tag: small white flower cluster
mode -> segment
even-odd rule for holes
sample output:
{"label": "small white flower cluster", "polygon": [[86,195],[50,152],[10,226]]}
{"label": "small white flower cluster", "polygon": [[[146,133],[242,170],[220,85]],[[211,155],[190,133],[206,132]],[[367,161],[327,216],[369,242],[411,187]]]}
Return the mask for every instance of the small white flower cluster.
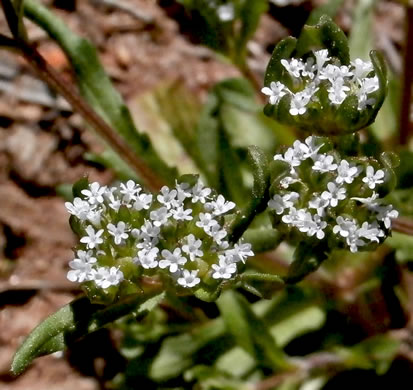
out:
{"label": "small white flower cluster", "polygon": [[367,77],[374,69],[372,63],[358,59],[351,61],[350,66],[333,64],[334,60],[328,55],[328,49],[313,51],[313,56],[309,56],[305,62],[300,59],[293,58],[289,60],[285,59],[280,60],[282,65],[293,79],[293,85],[304,85],[305,88],[299,87],[299,91],[293,92],[285,85],[279,81],[271,82],[269,87],[264,87],[261,92],[269,97],[269,103],[275,105],[287,94],[291,96],[291,100],[289,112],[292,116],[302,115],[306,113],[308,104],[313,101],[318,101],[316,94],[319,90],[321,85],[324,84],[327,90],[329,100],[333,106],[340,106],[346,98],[351,95],[357,96],[358,100],[358,110],[363,110],[366,106],[375,104],[375,99],[368,96],[379,89],[379,81],[377,76]]}
{"label": "small white flower cluster", "polygon": [[[340,158],[332,151],[320,153],[324,145],[320,137],[306,137],[305,142],[296,141],[283,155],[277,154],[273,158],[288,164],[288,174],[280,180],[280,192],[271,199],[268,204],[269,208],[275,211],[276,215],[281,216],[281,221],[307,235],[321,240],[325,238],[328,231],[335,235],[340,241],[344,241],[351,252],[357,252],[359,248],[374,242],[378,243],[385,238],[387,232],[391,227],[391,218],[398,218],[398,212],[390,205],[383,205],[378,199],[377,187],[385,183],[386,177],[385,171],[381,169],[376,170],[372,165],[365,166]],[[299,193],[300,184],[308,185],[310,181],[313,188]],[[366,197],[355,197],[351,192],[366,194]],[[304,163],[310,171],[303,172],[300,166]],[[349,210],[355,210],[353,219],[349,217]],[[358,218],[365,218],[361,223]]]}
{"label": "small white flower cluster", "polygon": [[157,196],[148,193],[130,179],[126,184],[121,183],[119,187],[100,186],[99,183],[91,183],[88,188],[81,191],[83,198],[76,197],[72,203],[66,202],[66,208],[80,223],[83,228],[84,234],[80,239],[76,258],[69,263],[70,269],[67,276],[69,280],[75,282],[94,281],[98,287],[105,288],[119,284],[126,277],[121,270],[119,259],[129,258],[136,266],[140,274],[151,276],[160,273],[167,273],[182,287],[192,288],[200,283],[203,276],[209,275],[214,279],[230,279],[237,271],[237,262],[245,262],[247,258],[254,255],[250,244],[240,242],[232,244],[226,240],[228,234],[224,227],[225,217],[236,205],[232,202],[228,201],[221,195],[215,196],[211,189],[206,187],[199,181],[192,187],[186,183],[177,184],[172,190],[164,185]]}
{"label": "small white flower cluster", "polygon": [[216,0],[208,0],[208,6],[213,9],[214,9],[217,15],[221,22],[229,22],[233,20],[234,20],[235,14],[234,4],[231,2],[226,3],[222,4],[218,4]]}

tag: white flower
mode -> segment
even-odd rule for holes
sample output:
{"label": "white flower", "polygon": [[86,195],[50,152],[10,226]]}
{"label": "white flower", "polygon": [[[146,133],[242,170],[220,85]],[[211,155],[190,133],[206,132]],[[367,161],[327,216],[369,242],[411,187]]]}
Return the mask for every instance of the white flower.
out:
{"label": "white flower", "polygon": [[370,189],[375,189],[376,185],[384,183],[384,178],[385,174],[383,170],[379,170],[375,172],[374,173],[374,168],[371,166],[367,166],[366,171],[366,175],[362,180],[363,182],[367,184]]}
{"label": "white flower", "polygon": [[235,263],[227,263],[226,258],[224,255],[219,255],[219,262],[218,264],[214,264],[213,263],[212,268],[215,272],[211,275],[215,279],[230,279],[234,273],[236,273],[237,269]]}
{"label": "white flower", "polygon": [[358,247],[366,245],[365,244],[365,242],[359,238],[357,234],[354,234],[346,238],[346,242],[349,247],[351,252],[354,253],[358,251]]}
{"label": "white flower", "polygon": [[69,213],[73,215],[83,221],[87,219],[88,215],[92,209],[90,204],[86,201],[85,201],[78,197],[74,198],[73,203],[67,202],[65,202],[65,206]]}
{"label": "white flower", "polygon": [[307,111],[306,107],[309,102],[312,96],[305,91],[301,91],[303,92],[298,92],[292,95],[289,113],[294,116],[298,115],[302,115]]}
{"label": "white flower", "polygon": [[342,77],[338,77],[337,79],[332,82],[330,87],[327,89],[328,93],[328,96],[330,100],[333,104],[340,104],[345,100],[350,89],[347,85],[344,85],[344,80]]}
{"label": "white flower", "polygon": [[314,64],[314,59],[310,57],[306,60],[306,62],[304,68],[301,72],[301,75],[304,77],[308,77],[312,80],[313,80],[315,76],[315,72],[317,71],[317,65]]}
{"label": "white flower", "polygon": [[326,49],[321,49],[323,50],[314,51],[313,53],[315,57],[316,61],[316,67],[319,73],[323,68],[325,63],[329,61],[330,59],[330,57],[328,57],[328,50]]}
{"label": "white flower", "polygon": [[194,287],[195,286],[200,283],[200,278],[197,277],[199,270],[187,271],[189,270],[184,269],[182,273],[180,278],[178,278],[177,283],[183,287],[190,288]]}
{"label": "white flower", "polygon": [[280,180],[280,186],[285,189],[286,189],[292,184],[298,181],[297,180],[297,179],[292,178],[294,177],[287,176]]}
{"label": "white flower", "polygon": [[287,224],[295,224],[298,219],[298,212],[295,207],[291,207],[288,212],[288,214],[287,214],[282,217],[282,221]]}
{"label": "white flower", "polygon": [[357,228],[357,224],[356,224],[355,220],[346,219],[339,215],[336,219],[337,224],[333,228],[333,232],[334,234],[338,234],[343,237],[346,238],[352,235],[356,232]]}
{"label": "white flower", "polygon": [[338,166],[334,161],[334,157],[330,155],[320,154],[314,164],[312,168],[314,171],[318,171],[323,173],[327,172],[334,171],[336,170]]}
{"label": "white flower", "polygon": [[88,213],[87,218],[88,221],[95,225],[100,225],[101,219],[102,209],[98,209],[100,210],[92,210]]}
{"label": "white flower", "polygon": [[321,198],[322,197],[316,196],[310,200],[309,203],[309,208],[312,209],[316,209],[319,216],[324,216],[325,214],[325,209],[329,204],[329,200]]}
{"label": "white flower", "polygon": [[78,282],[80,283],[84,281],[90,280],[92,268],[92,265],[97,262],[96,258],[92,256],[94,252],[90,251],[77,250],[77,258],[69,262],[69,266],[72,270],[68,271],[67,278],[68,280],[74,282]]}
{"label": "white flower", "polygon": [[150,221],[145,220],[145,222],[141,227],[140,231],[141,230],[139,238],[144,239],[149,239],[157,237],[160,233],[160,227],[154,224]]}
{"label": "white flower", "polygon": [[198,239],[197,241],[195,237],[193,234],[191,234],[185,237],[187,243],[182,246],[182,251],[188,255],[191,261],[194,261],[198,256],[198,258],[203,256],[203,251],[199,249],[202,245],[202,241]]}
{"label": "white flower", "polygon": [[378,79],[376,76],[372,78],[366,78],[359,80],[358,80],[360,87],[357,93],[359,100],[358,109],[360,110],[364,109],[367,105],[372,105],[376,102],[374,98],[368,98],[368,96],[367,95],[379,89],[379,84]]}
{"label": "white flower", "polygon": [[268,207],[274,210],[275,210],[276,214],[279,215],[283,213],[285,208],[286,208],[282,197],[279,195],[277,194],[273,196],[273,197],[268,203]]}
{"label": "white flower", "polygon": [[201,228],[205,230],[206,232],[210,230],[213,226],[218,224],[218,223],[210,213],[200,213],[199,216],[199,221],[196,222],[196,226]]}
{"label": "white flower", "polygon": [[89,225],[89,226],[86,227],[86,230],[87,236],[82,237],[79,242],[86,244],[88,249],[92,249],[96,247],[100,244],[103,243],[103,239],[100,236],[103,234],[104,230],[102,229],[96,232],[95,231],[93,227]]}
{"label": "white flower", "polygon": [[208,231],[205,232],[212,237],[215,242],[219,245],[221,245],[222,241],[227,235],[227,234],[226,230],[222,229],[221,229],[220,225],[216,224],[217,225],[213,225],[211,229]]}
{"label": "white flower", "polygon": [[312,215],[312,214],[305,209],[299,209],[296,214],[296,217],[293,223],[301,232],[306,233],[312,232],[316,227],[313,220]]}
{"label": "white flower", "polygon": [[354,67],[353,71],[355,79],[362,79],[366,77],[368,73],[370,73],[374,69],[372,64],[369,60],[369,62],[365,62],[358,58],[353,61],[350,62],[353,67]]}
{"label": "white flower", "polygon": [[171,273],[175,273],[178,269],[180,265],[184,265],[187,261],[187,259],[181,255],[181,250],[180,248],[176,248],[173,252],[173,253],[168,250],[164,249],[161,253],[163,257],[164,258],[159,261],[159,267],[162,269],[168,268],[168,266]]}
{"label": "white flower", "polygon": [[367,221],[362,224],[361,228],[358,229],[357,232],[358,237],[363,238],[379,243],[379,237],[382,237],[384,234],[384,232],[380,230],[377,226],[371,225],[370,225]]}
{"label": "white flower", "polygon": [[320,240],[324,238],[325,234],[323,230],[327,227],[327,222],[321,219],[322,218],[318,215],[313,215],[313,220],[314,224],[311,225],[311,227],[307,233],[308,237],[309,236],[317,235],[315,236]]}
{"label": "white flower", "polygon": [[337,184],[333,182],[329,182],[327,185],[328,191],[324,191],[321,195],[321,198],[328,201],[331,207],[335,207],[338,205],[338,201],[343,200],[346,198],[346,189],[343,187],[337,186]]}
{"label": "white flower", "polygon": [[254,252],[251,249],[251,244],[249,243],[241,243],[239,244],[234,244],[234,245],[233,249],[229,249],[225,252],[225,256],[231,258],[231,262],[235,263],[241,261],[245,263],[247,257],[251,257],[254,256]]}
{"label": "white flower", "polygon": [[103,195],[105,194],[106,190],[106,186],[100,187],[100,185],[98,182],[94,182],[89,185],[89,189],[85,189],[80,192],[84,195],[85,195],[91,205],[93,205],[97,203],[103,203],[104,201]]}
{"label": "white flower", "polygon": [[297,226],[301,232],[305,233],[310,237],[316,235],[317,238],[321,240],[326,236],[323,230],[327,227],[327,222],[321,219],[319,215],[312,216],[310,212],[306,212],[303,210],[298,210],[298,215],[301,221],[297,221]]}
{"label": "white flower", "polygon": [[322,80],[326,80],[330,81],[331,85],[335,83],[336,79],[340,77],[340,71],[339,67],[336,66],[331,64],[328,64],[327,66],[322,69],[319,73],[319,79]]}
{"label": "white flower", "polygon": [[173,205],[176,200],[177,192],[176,190],[170,190],[167,186],[163,186],[160,191],[160,193],[157,197],[157,200],[162,204],[168,209],[170,209]]}
{"label": "white flower", "polygon": [[193,210],[189,208],[188,209],[184,209],[182,206],[175,209],[171,209],[171,213],[174,219],[180,221],[188,221],[193,219],[193,217],[189,214],[191,214]]}
{"label": "white flower", "polygon": [[92,277],[95,282],[97,286],[105,289],[111,286],[117,285],[123,280],[124,276],[122,272],[117,267],[112,267],[109,269],[105,267],[100,267],[96,270],[92,270]]}
{"label": "white flower", "polygon": [[338,167],[337,171],[338,175],[335,180],[337,184],[340,184],[344,182],[351,184],[354,180],[354,178],[358,176],[359,172],[359,169],[355,166],[351,165],[345,160],[341,160],[340,164]]}
{"label": "white flower", "polygon": [[177,204],[175,204],[175,207],[179,206],[186,198],[190,198],[192,195],[191,191],[190,186],[189,184],[184,182],[180,183],[177,183],[176,181],[176,185],[175,187],[177,191]]}
{"label": "white flower", "polygon": [[107,225],[108,233],[114,237],[114,241],[116,245],[119,245],[125,240],[129,237],[128,233],[126,232],[127,230],[125,222],[121,221],[119,221],[116,227],[115,225],[110,223]]}
{"label": "white flower", "polygon": [[300,72],[304,69],[304,64],[301,60],[293,59],[289,61],[285,59],[281,59],[281,63],[288,72],[291,75],[297,78],[301,77],[300,76]]}
{"label": "white flower", "polygon": [[206,203],[205,207],[208,211],[212,211],[212,214],[216,216],[221,215],[226,213],[235,207],[235,203],[230,201],[226,201],[223,195],[218,195],[217,199],[214,201],[207,203]]}
{"label": "white flower", "polygon": [[203,183],[199,180],[196,185],[192,188],[192,203],[200,202],[204,204],[208,198],[211,193],[211,188],[204,188],[204,187]]}
{"label": "white flower", "polygon": [[133,205],[133,208],[138,211],[145,209],[145,210],[149,209],[152,203],[152,198],[153,198],[151,194],[147,194],[143,193],[138,196],[137,196]]}
{"label": "white flower", "polygon": [[159,250],[157,247],[153,247],[155,248],[147,249],[143,249],[138,252],[138,257],[133,259],[133,260],[141,265],[143,268],[148,269],[156,268],[158,265],[157,257]]}
{"label": "white flower", "polygon": [[105,195],[108,198],[109,202],[109,207],[118,212],[120,208],[122,202],[121,201],[119,198],[115,197],[114,193],[114,189],[110,189],[112,190],[108,190]]}
{"label": "white flower", "polygon": [[168,211],[167,207],[162,207],[160,208],[150,212],[150,218],[153,222],[154,225],[159,227],[160,226],[164,225],[167,223],[168,219],[171,215]]}
{"label": "white flower", "polygon": [[124,195],[123,198],[123,202],[127,204],[132,200],[135,200],[137,195],[141,192],[141,187],[132,180],[128,180],[130,181],[127,181],[126,185],[122,183],[120,185],[120,193]]}
{"label": "white flower", "polygon": [[324,144],[318,144],[317,146],[317,141],[316,137],[310,136],[309,136],[305,139],[305,143],[306,149],[304,149],[304,144],[301,148],[305,150],[304,157],[307,158],[317,159],[317,154],[318,152]]}
{"label": "white flower", "polygon": [[383,222],[386,228],[386,229],[390,229],[391,225],[391,220],[398,217],[399,216],[399,212],[397,210],[393,209],[393,205],[381,206],[375,205],[377,206],[372,207],[372,211],[373,209],[377,214],[377,218],[378,220]]}
{"label": "white flower", "polygon": [[277,104],[284,95],[289,91],[285,85],[278,81],[276,82],[271,82],[269,88],[267,87],[262,88],[261,92],[265,95],[269,96],[269,103],[273,105]]}

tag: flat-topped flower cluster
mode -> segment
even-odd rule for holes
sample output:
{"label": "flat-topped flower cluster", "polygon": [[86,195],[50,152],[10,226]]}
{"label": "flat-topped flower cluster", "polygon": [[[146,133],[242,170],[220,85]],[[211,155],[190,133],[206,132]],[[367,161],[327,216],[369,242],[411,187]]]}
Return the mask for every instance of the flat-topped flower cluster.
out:
{"label": "flat-topped flower cluster", "polygon": [[288,86],[279,81],[274,81],[262,89],[262,93],[268,96],[270,104],[277,105],[286,94],[291,97],[289,112],[292,116],[302,115],[306,113],[310,102],[319,102],[318,94],[321,88],[325,89],[328,95],[328,99],[332,106],[337,107],[341,105],[347,97],[353,95],[357,97],[359,111],[376,103],[372,94],[379,89],[379,79],[374,73],[372,62],[359,59],[352,61],[349,66],[340,64],[337,58],[330,57],[327,49],[315,51],[305,60],[293,58],[280,60],[282,65],[291,77],[291,85]]}
{"label": "flat-topped flower cluster", "polygon": [[284,224],[306,236],[313,237],[318,240],[328,240],[338,247],[343,246],[355,252],[364,247],[368,249],[368,245],[382,242],[389,233],[391,226],[391,219],[398,217],[398,212],[390,205],[386,205],[379,197],[380,188],[386,185],[388,176],[385,168],[381,168],[376,160],[362,160],[354,158],[341,159],[339,155],[331,146],[326,138],[309,136],[304,142],[297,141],[282,154],[275,155],[274,160],[278,161],[284,173],[279,176],[279,181],[274,194],[268,205],[273,211],[278,223]]}
{"label": "flat-topped flower cluster", "polygon": [[114,187],[101,186],[96,181],[81,191],[82,197],[76,197],[72,203],[66,202],[66,208],[80,226],[80,241],[76,249],[76,258],[69,263],[71,269],[67,275],[69,280],[75,282],[94,282],[96,286],[104,289],[118,285],[124,280],[134,281],[140,275],[152,276],[157,275],[162,277],[166,275],[180,286],[186,288],[194,288],[204,280],[216,281],[233,278],[237,271],[237,263],[245,262],[247,258],[254,255],[250,244],[240,242],[233,244],[228,241],[228,234],[224,225],[228,214],[234,212],[235,204],[227,200],[221,195],[216,195],[199,180],[192,186],[185,182],[176,184],[175,188],[163,187],[156,196],[144,191],[141,186],[131,180]]}

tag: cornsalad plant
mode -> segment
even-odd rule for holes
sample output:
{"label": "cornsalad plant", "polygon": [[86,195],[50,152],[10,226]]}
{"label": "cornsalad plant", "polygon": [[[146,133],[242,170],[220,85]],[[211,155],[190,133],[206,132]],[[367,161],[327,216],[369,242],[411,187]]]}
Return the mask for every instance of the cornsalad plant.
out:
{"label": "cornsalad plant", "polygon": [[[1,43],[20,52],[88,121],[105,142],[106,151],[93,159],[115,170],[121,180],[107,187],[83,178],[72,186],[73,197],[65,203],[71,228],[79,239],[68,267],[67,280],[79,284],[85,294],[46,319],[28,337],[16,354],[11,371],[18,375],[38,356],[62,350],[82,337],[110,323],[122,329],[125,338],[120,351],[131,361],[130,371],[114,380],[114,385],[127,388],[130,380],[144,381],[151,388],[169,388],[174,385],[204,389],[249,389],[253,388],[320,389],[335,373],[349,367],[374,368],[383,374],[397,354],[398,342],[383,336],[357,344],[353,349],[342,346],[312,359],[291,358],[282,348],[301,333],[322,328],[326,314],[320,307],[321,293],[292,287],[325,262],[373,252],[391,235],[392,221],[400,215],[388,198],[398,201],[395,190],[399,160],[395,154],[371,146],[362,130],[373,123],[385,99],[387,84],[386,67],[379,53],[371,51],[369,61],[350,58],[347,38],[328,16],[321,17],[318,24],[305,26],[298,40],[290,36],[277,44],[269,62],[261,92],[268,101],[263,116],[251,86],[244,79],[224,81],[213,88],[195,123],[179,119],[183,107],[174,107],[170,118],[177,138],[196,166],[197,172],[181,176],[165,162],[147,136],[136,130],[125,104],[110,83],[91,44],[70,31],[44,7],[32,0],[10,2],[2,2],[14,39],[1,35]],[[181,1],[189,10],[203,14],[205,23],[219,38],[210,45],[229,57],[246,74],[246,44],[268,2],[236,1]],[[73,65],[81,96],[65,87],[29,43],[22,19],[23,14],[46,30],[64,50]],[[281,246],[292,254],[287,271],[266,267],[263,253]],[[185,326],[168,328],[169,318],[159,303],[172,307],[190,321]],[[253,124],[253,146],[241,123]],[[286,313],[297,315],[291,323],[280,319]],[[275,372],[274,386],[264,378]],[[301,131],[298,139],[292,138],[293,128]],[[326,359],[326,370],[317,366]],[[157,353],[146,356],[146,348]]]}

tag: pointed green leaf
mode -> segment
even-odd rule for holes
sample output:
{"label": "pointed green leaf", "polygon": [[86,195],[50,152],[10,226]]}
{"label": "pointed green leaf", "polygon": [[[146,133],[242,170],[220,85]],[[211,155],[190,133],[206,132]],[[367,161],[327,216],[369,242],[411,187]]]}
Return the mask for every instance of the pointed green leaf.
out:
{"label": "pointed green leaf", "polygon": [[345,0],[328,0],[326,3],[313,9],[310,14],[305,24],[310,25],[316,25],[322,15],[327,15],[332,18],[334,18],[344,1]]}
{"label": "pointed green leaf", "polygon": [[159,304],[165,295],[163,293],[149,297],[142,295],[128,297],[123,301],[108,307],[101,305],[92,304],[87,298],[83,297],[76,300],[63,307],[47,318],[33,330],[20,347],[16,353],[13,360],[11,370],[16,375],[22,373],[33,360],[39,356],[52,353],[63,349],[72,342],[89,333],[93,332],[125,315],[132,314],[138,317],[142,317]]}
{"label": "pointed green leaf", "polygon": [[73,198],[79,197],[82,198],[85,196],[81,193],[82,190],[87,189],[88,185],[89,187],[89,182],[87,177],[83,177],[74,183],[72,189]]}
{"label": "pointed green leaf", "polygon": [[264,85],[269,86],[272,81],[282,81],[282,76],[286,73],[285,69],[281,64],[281,59],[286,59],[290,58],[295,49],[297,44],[297,40],[292,37],[287,37],[278,43],[273,52],[270,60],[266,70],[264,81]]}
{"label": "pointed green leaf", "polygon": [[317,247],[308,243],[301,242],[297,247],[294,253],[294,259],[288,270],[287,276],[285,279],[287,283],[296,283],[300,281],[309,274],[317,270],[322,263],[329,256],[324,252],[322,247]]}
{"label": "pointed green leaf", "polygon": [[187,369],[194,366],[197,358],[197,354],[200,350],[208,345],[215,344],[225,336],[225,323],[219,318],[203,325],[195,327],[190,331],[179,335],[166,338],[162,344],[159,352],[153,362],[150,369],[150,377],[155,380],[160,381],[164,381],[175,377],[183,373]]}
{"label": "pointed green leaf", "polygon": [[317,50],[327,48],[332,56],[339,58],[342,64],[349,64],[350,60],[349,49],[347,39],[343,31],[333,22],[329,16],[323,15],[315,26],[311,26],[305,25],[297,42],[297,48],[295,54],[296,57],[302,57],[307,53],[313,50]]}
{"label": "pointed green leaf", "polygon": [[252,311],[250,305],[243,296],[233,291],[225,291],[217,301],[218,306],[228,330],[234,337],[238,345],[255,358],[257,363],[273,369],[288,367],[284,353],[276,344],[274,339],[270,334],[265,323]]}

